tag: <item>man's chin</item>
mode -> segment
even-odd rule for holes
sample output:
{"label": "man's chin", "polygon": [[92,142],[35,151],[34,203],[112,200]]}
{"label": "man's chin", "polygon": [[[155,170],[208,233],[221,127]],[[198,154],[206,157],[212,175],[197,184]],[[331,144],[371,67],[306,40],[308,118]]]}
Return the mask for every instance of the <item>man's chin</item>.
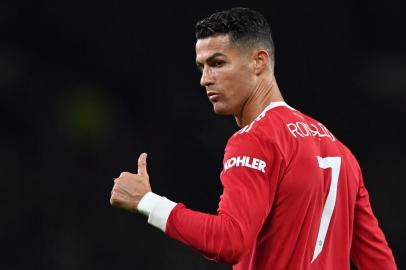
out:
{"label": "man's chin", "polygon": [[232,115],[232,112],[227,108],[223,106],[220,105],[222,104],[215,104],[217,103],[213,104],[213,109],[216,114],[221,115]]}

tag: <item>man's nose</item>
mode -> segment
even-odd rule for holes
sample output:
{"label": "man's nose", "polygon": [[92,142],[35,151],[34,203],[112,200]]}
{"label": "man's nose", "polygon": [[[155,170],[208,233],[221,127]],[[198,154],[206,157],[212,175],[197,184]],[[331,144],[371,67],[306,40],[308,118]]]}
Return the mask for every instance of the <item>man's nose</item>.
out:
{"label": "man's nose", "polygon": [[204,68],[202,72],[201,78],[200,80],[200,84],[203,86],[208,86],[214,83],[213,78],[213,77],[209,68]]}

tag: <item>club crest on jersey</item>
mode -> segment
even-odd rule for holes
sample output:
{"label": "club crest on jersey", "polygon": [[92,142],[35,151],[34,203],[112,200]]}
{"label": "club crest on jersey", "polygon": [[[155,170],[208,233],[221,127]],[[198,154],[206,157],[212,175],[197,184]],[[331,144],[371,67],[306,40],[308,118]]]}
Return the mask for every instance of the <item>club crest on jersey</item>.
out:
{"label": "club crest on jersey", "polygon": [[261,172],[265,173],[266,163],[265,161],[256,158],[252,158],[248,156],[236,156],[238,157],[233,157],[227,160],[224,164],[224,171],[226,171],[231,168],[234,167],[241,167],[241,166],[250,168],[261,171]]}

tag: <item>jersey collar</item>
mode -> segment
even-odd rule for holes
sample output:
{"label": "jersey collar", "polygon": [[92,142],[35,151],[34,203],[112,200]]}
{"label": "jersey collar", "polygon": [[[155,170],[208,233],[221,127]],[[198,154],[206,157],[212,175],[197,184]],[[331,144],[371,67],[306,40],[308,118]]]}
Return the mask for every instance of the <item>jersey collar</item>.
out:
{"label": "jersey collar", "polygon": [[296,110],[290,106],[284,101],[275,101],[277,102],[272,102],[266,107],[265,108],[260,114],[261,115],[265,114],[268,111],[274,108],[278,107],[283,106],[287,107],[292,110]]}

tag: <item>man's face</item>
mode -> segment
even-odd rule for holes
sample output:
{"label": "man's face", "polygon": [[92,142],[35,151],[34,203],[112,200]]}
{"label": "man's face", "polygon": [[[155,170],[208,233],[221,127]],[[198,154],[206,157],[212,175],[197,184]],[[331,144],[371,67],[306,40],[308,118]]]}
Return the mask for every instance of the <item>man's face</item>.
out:
{"label": "man's face", "polygon": [[196,44],[196,63],[202,74],[200,84],[206,88],[207,94],[214,107],[214,111],[219,114],[228,115],[236,115],[240,114],[244,104],[249,97],[255,85],[255,75],[253,61],[249,54],[245,52],[240,48],[230,44],[228,35],[217,35],[219,36],[210,37],[203,39],[199,39]]}

